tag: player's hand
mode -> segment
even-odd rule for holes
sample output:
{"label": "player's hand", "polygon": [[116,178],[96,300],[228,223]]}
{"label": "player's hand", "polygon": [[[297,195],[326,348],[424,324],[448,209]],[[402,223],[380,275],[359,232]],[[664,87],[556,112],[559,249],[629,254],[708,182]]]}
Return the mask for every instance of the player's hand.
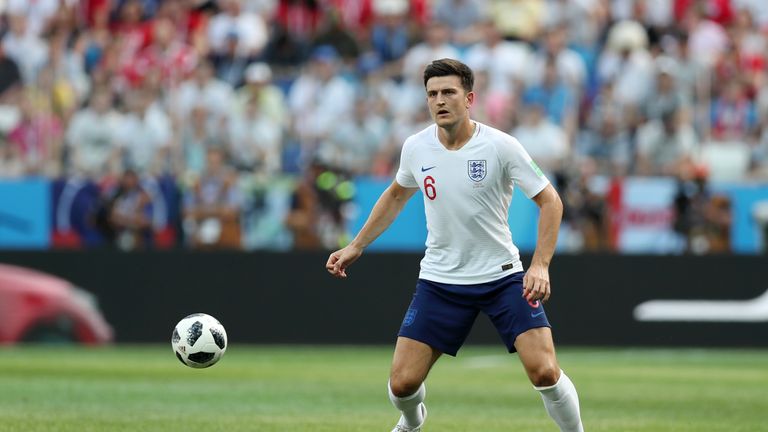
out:
{"label": "player's hand", "polygon": [[362,253],[362,249],[356,247],[351,244],[344,248],[331,253],[326,264],[327,271],[332,275],[338,278],[347,278],[346,268],[359,258]]}
{"label": "player's hand", "polygon": [[523,279],[523,297],[525,297],[527,301],[533,301],[540,300],[544,303],[549,299],[551,292],[548,267],[544,265],[535,263],[530,266]]}

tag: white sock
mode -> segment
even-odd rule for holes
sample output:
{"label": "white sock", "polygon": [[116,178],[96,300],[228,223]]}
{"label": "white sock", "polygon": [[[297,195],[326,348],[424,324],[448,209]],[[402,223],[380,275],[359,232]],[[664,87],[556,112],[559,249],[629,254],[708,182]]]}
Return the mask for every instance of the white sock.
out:
{"label": "white sock", "polygon": [[551,386],[539,387],[534,387],[541,395],[546,409],[551,418],[556,422],[562,432],[582,432],[584,431],[580,416],[580,412],[578,396],[576,389],[572,382],[565,373],[561,370],[561,374],[557,383]]}
{"label": "white sock", "polygon": [[414,394],[403,397],[398,397],[393,394],[389,382],[388,383],[388,389],[389,397],[392,403],[397,409],[401,411],[402,415],[407,427],[416,427],[421,425],[424,421],[423,414],[420,406],[425,398],[426,391],[424,383],[422,383],[418,390]]}

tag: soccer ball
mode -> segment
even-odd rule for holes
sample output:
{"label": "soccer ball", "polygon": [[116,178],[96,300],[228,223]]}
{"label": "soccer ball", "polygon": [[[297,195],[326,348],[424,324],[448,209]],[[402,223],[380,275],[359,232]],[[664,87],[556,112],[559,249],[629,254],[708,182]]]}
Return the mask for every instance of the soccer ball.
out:
{"label": "soccer ball", "polygon": [[192,368],[207,368],[218,362],[226,351],[227,343],[227,337],[225,329],[218,320],[211,316],[203,313],[196,313],[187,316],[180,321],[173,330],[171,342],[173,351],[181,363]]}

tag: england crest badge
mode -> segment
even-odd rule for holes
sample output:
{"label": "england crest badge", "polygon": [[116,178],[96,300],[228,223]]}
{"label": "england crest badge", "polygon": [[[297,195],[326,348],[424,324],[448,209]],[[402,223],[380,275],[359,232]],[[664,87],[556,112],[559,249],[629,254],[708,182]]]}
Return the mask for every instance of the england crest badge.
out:
{"label": "england crest badge", "polygon": [[470,179],[476,182],[480,182],[486,177],[487,171],[487,165],[486,160],[468,160],[468,174]]}

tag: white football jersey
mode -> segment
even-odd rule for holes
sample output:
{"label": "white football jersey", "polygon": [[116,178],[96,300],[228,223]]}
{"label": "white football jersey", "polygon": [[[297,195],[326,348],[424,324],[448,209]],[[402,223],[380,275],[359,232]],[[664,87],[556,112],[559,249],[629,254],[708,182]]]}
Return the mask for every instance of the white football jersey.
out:
{"label": "white football jersey", "polygon": [[428,232],[425,255],[421,263],[420,278],[441,283],[458,284],[475,284],[489,282],[523,270],[518,250],[513,243],[508,223],[508,212],[515,184],[531,199],[550,183],[522,146],[514,137],[476,121],[475,131],[470,140],[458,150],[448,150],[438,141],[436,124],[406,139],[402,149],[400,166],[395,179],[402,187],[422,189]]}

